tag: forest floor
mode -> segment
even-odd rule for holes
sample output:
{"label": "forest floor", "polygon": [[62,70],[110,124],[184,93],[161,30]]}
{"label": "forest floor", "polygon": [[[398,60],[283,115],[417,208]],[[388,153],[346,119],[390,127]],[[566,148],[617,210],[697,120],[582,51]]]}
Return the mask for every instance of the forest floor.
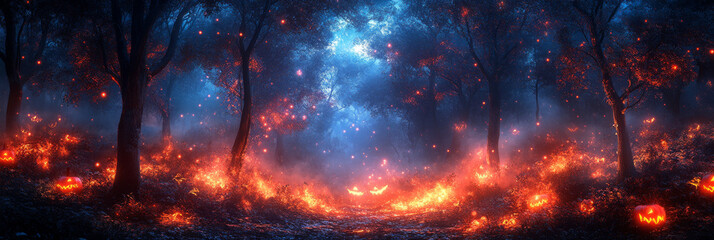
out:
{"label": "forest floor", "polygon": [[[214,195],[186,194],[191,187],[181,187],[174,174],[166,176],[144,176],[141,194],[136,199],[130,198],[118,204],[107,204],[103,196],[110,186],[100,173],[82,172],[86,179],[84,193],[69,195],[58,194],[53,191],[52,179],[62,170],[45,171],[22,164],[0,169],[0,239],[212,239],[259,238],[282,239],[306,238],[321,239],[369,238],[410,239],[478,238],[515,239],[649,239],[653,238],[676,239],[703,239],[713,237],[711,230],[714,225],[714,198],[701,197],[696,188],[702,176],[714,170],[714,132],[710,126],[697,126],[696,131],[686,128],[657,134],[656,138],[650,138],[651,144],[639,143],[642,147],[637,150],[639,177],[622,183],[611,180],[595,182],[584,180],[577,169],[541,180],[555,183],[551,191],[559,196],[559,203],[541,211],[525,211],[513,200],[519,184],[507,188],[494,186],[479,188],[477,196],[466,197],[458,204],[434,208],[428,211],[401,212],[389,211],[376,207],[341,206],[329,214],[303,210],[276,200],[254,201],[249,209],[240,206],[235,196],[225,195],[219,198]],[[654,229],[637,228],[631,213],[635,205],[654,203],[664,206],[667,212],[666,223]],[[72,159],[97,158],[94,152],[97,147],[85,145],[69,149],[73,154]],[[587,215],[578,209],[579,200],[588,197],[594,200],[596,208]],[[519,181],[529,182],[528,176],[519,176]],[[18,160],[31,159],[30,155],[18,156]],[[662,145],[666,141],[666,150],[652,147]],[[95,162],[87,160],[88,169]]]}

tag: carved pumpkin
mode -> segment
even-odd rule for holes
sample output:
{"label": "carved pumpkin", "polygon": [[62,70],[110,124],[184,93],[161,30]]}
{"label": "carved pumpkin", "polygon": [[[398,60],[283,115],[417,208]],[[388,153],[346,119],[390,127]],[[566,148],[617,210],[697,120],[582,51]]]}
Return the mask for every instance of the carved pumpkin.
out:
{"label": "carved pumpkin", "polygon": [[701,179],[699,186],[700,193],[705,196],[714,196],[714,174],[709,174]]}
{"label": "carved pumpkin", "polygon": [[78,177],[64,176],[59,178],[56,184],[56,188],[61,192],[64,193],[74,193],[78,192],[82,189],[83,185],[81,179]]}
{"label": "carved pumpkin", "polygon": [[4,165],[13,165],[15,162],[15,152],[9,149],[2,149],[4,150],[0,150],[0,163]]}
{"label": "carved pumpkin", "polygon": [[594,201],[589,199],[584,199],[586,200],[582,200],[579,205],[580,209],[581,212],[586,213],[586,214],[591,213],[595,210]]}
{"label": "carved pumpkin", "polygon": [[635,208],[634,212],[635,222],[639,225],[643,227],[653,227],[661,225],[665,223],[666,219],[666,214],[665,210],[662,206],[655,204],[651,205],[640,205]]}
{"label": "carved pumpkin", "polygon": [[535,209],[544,207],[550,204],[552,200],[549,194],[538,194],[540,195],[536,195],[529,199],[528,204],[529,207]]}

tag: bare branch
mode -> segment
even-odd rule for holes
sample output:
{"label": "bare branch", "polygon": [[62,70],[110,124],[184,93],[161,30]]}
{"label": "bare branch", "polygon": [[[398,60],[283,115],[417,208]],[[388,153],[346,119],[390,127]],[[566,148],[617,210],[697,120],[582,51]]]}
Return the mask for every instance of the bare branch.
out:
{"label": "bare branch", "polygon": [[170,35],[170,39],[169,44],[164,56],[162,58],[155,66],[151,68],[149,74],[150,78],[159,74],[168,64],[171,60],[175,54],[177,47],[179,39],[180,31],[181,31],[185,16],[192,7],[197,3],[193,1],[184,6],[180,11],[173,25]]}
{"label": "bare branch", "polygon": [[[124,69],[128,64],[129,58],[128,60],[128,55],[126,42],[124,38],[124,34],[121,26],[122,20],[122,15],[118,4],[118,0],[112,0],[112,16],[113,22],[112,24],[114,29],[117,52],[117,56],[119,64],[121,69]],[[123,70],[120,71],[123,72]]]}

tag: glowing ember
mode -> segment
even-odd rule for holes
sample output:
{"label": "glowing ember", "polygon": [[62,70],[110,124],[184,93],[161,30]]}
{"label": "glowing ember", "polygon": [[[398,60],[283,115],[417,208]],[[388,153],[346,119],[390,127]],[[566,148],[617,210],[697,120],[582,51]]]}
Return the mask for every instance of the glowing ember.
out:
{"label": "glowing ember", "polygon": [[472,220],[468,227],[464,230],[467,232],[472,232],[477,230],[485,225],[487,221],[487,219],[484,215],[480,218]]}
{"label": "glowing ember", "polygon": [[193,217],[187,216],[187,214],[178,210],[175,210],[162,214],[160,218],[160,222],[165,225],[186,225],[191,224]]}
{"label": "glowing ember", "polygon": [[541,194],[533,196],[530,200],[529,199],[528,205],[530,208],[535,209],[541,208],[550,204],[551,200],[551,198],[549,194]]}
{"label": "glowing ember", "polygon": [[580,211],[586,214],[592,213],[595,210],[594,201],[589,199],[584,199],[586,200],[581,201],[579,205]]}

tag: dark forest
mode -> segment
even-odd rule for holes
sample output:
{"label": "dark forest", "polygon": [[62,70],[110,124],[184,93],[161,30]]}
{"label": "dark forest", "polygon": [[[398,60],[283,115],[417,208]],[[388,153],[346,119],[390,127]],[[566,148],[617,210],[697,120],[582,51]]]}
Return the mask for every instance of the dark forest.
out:
{"label": "dark forest", "polygon": [[714,2],[706,0],[479,0],[0,0],[0,189],[0,239],[524,239],[711,239],[714,211]]}

